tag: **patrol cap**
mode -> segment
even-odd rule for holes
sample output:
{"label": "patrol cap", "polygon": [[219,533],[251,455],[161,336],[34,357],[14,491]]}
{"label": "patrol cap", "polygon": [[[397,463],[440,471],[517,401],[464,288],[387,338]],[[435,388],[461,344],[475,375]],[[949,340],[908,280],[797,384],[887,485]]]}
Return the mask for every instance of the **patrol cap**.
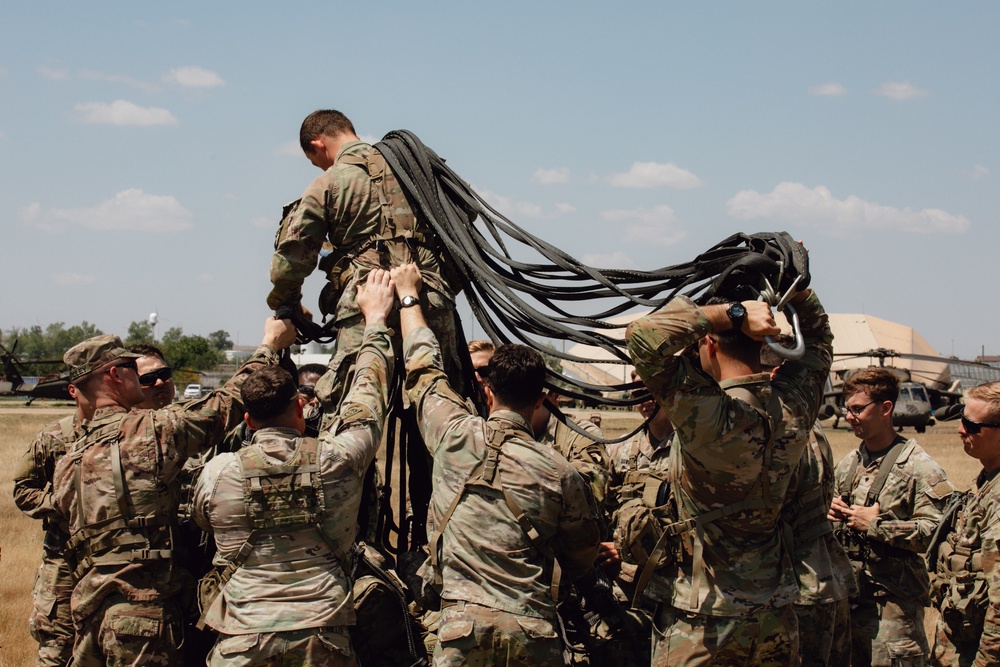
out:
{"label": "patrol cap", "polygon": [[72,347],[64,354],[63,361],[69,368],[69,376],[70,382],[74,382],[109,363],[118,359],[136,359],[143,355],[128,352],[119,336],[106,334],[90,338]]}

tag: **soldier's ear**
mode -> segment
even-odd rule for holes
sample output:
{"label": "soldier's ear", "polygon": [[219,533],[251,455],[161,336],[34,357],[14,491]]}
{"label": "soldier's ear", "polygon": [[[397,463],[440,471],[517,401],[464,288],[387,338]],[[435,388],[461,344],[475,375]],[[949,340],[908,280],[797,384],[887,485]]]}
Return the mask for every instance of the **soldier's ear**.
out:
{"label": "soldier's ear", "polygon": [[250,429],[255,429],[251,417],[248,412],[244,412],[244,420],[247,425]]}

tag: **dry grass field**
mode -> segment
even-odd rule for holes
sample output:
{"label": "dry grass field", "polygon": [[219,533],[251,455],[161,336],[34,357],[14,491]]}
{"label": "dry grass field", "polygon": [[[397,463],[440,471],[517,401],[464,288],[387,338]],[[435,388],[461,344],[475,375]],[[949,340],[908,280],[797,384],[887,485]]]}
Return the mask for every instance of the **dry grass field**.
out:
{"label": "dry grass field", "polygon": [[[15,465],[29,443],[44,425],[70,412],[68,406],[54,409],[10,410],[0,407],[0,526],[0,548],[2,552],[0,563],[0,599],[5,601],[0,607],[0,667],[25,667],[34,664],[36,646],[27,631],[27,619],[31,608],[30,592],[40,555],[41,531],[40,523],[27,518],[15,508],[12,498],[12,476]],[[955,486],[963,490],[968,488],[979,470],[978,464],[963,453],[961,444],[955,432],[956,424],[952,422],[930,428],[927,433],[917,436],[920,443],[944,468]],[[638,424],[637,414],[628,412],[605,411],[602,426],[610,438],[631,430]],[[858,444],[851,432],[842,428],[827,431],[837,460]]]}

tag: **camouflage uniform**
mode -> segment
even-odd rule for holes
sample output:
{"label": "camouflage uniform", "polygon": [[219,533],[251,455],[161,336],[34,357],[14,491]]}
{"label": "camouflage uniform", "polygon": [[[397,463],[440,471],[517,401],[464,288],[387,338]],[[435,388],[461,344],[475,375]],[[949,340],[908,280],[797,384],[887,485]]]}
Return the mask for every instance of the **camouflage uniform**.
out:
{"label": "camouflage uniform", "polygon": [[[249,544],[252,550],[227,582],[206,616],[206,622],[221,634],[208,664],[219,666],[271,664],[270,660],[299,661],[303,664],[356,665],[346,629],[355,623],[349,555],[355,539],[363,479],[380,441],[394,360],[389,331],[382,325],[368,324],[351,391],[346,395],[335,430],[324,431],[318,441],[288,428],[265,428],[255,432],[249,445],[237,453],[221,453],[207,463],[194,489],[193,516],[200,527],[215,534],[218,549],[215,564],[224,568]],[[299,490],[293,488],[285,502],[296,507],[308,496],[316,506],[300,506],[315,514],[308,522],[284,523],[281,532],[256,529],[256,519],[268,510],[257,507],[244,471],[257,462],[296,479],[314,469],[320,493],[307,483]],[[338,649],[322,662],[310,662],[307,653],[333,641]],[[279,505],[266,497],[263,507]]]}
{"label": "camouflage uniform", "polygon": [[[808,444],[832,358],[832,334],[818,299],[813,294],[796,306],[806,341],[806,353],[800,360],[783,362],[772,381],[763,373],[718,382],[678,352],[711,332],[710,322],[688,297],[673,298],[664,308],[630,324],[625,337],[637,371],[676,429],[670,453],[671,494],[676,504],[677,519],[690,525],[673,546],[674,559],[654,575],[645,593],[660,603],[654,619],[652,664],[792,664],[799,645],[792,603],[799,594],[789,554],[790,548],[779,529],[780,513],[792,473]],[[766,408],[767,416],[742,399],[731,396],[726,390],[748,392]],[[697,521],[703,515],[729,507],[741,509],[713,521]]]}
{"label": "camouflage uniform", "polygon": [[822,667],[847,665],[850,661],[850,639],[849,596],[857,593],[850,561],[834,534],[827,514],[833,498],[834,470],[832,449],[821,427],[817,423],[813,429],[808,448],[804,451],[789,488],[789,500],[784,507],[785,519],[792,531],[794,546],[793,558],[800,591],[800,600],[793,605],[799,628],[801,665]]}
{"label": "camouflage uniform", "polygon": [[[418,408],[418,425],[433,458],[433,491],[428,520],[428,534],[436,535],[445,520],[437,572],[441,584],[442,614],[434,656],[434,665],[562,665],[561,646],[556,630],[556,604],[551,591],[553,563],[540,551],[543,547],[556,557],[566,581],[572,581],[592,565],[597,555],[598,530],[581,477],[565,459],[533,441],[528,423],[517,413],[499,410],[483,421],[451,387],[441,368],[440,352],[430,329],[423,326],[409,335],[404,343],[408,374],[406,384],[409,401]],[[502,437],[494,476],[502,488],[465,485],[491,453],[486,434],[494,428]],[[509,494],[521,508],[538,536],[533,539],[503,501]],[[433,570],[434,553],[423,571]]]}
{"label": "camouflage uniform", "polygon": [[54,474],[54,504],[61,515],[69,519],[68,558],[75,560],[75,584],[71,604],[77,635],[73,665],[126,665],[137,661],[168,665],[184,664],[179,648],[183,638],[182,620],[193,611],[193,602],[182,595],[194,591],[191,576],[174,562],[172,548],[180,493],[178,477],[187,457],[220,441],[243,415],[238,393],[244,379],[258,367],[279,361],[274,351],[263,345],[224,387],[196,401],[171,405],[159,410],[128,411],[120,406],[98,408],[73,450],[61,459]]}
{"label": "camouflage uniform", "polygon": [[620,496],[625,476],[629,471],[641,471],[649,469],[654,456],[660,457],[668,455],[671,439],[672,431],[663,440],[653,443],[648,428],[644,428],[630,439],[622,442],[609,444],[606,448],[609,464],[609,478],[606,505],[612,513],[620,506],[621,502]]}
{"label": "camouflage uniform", "polygon": [[72,654],[74,635],[70,605],[73,583],[71,573],[63,554],[68,535],[53,507],[51,484],[56,463],[83,431],[78,417],[74,415],[46,425],[23,455],[13,476],[13,490],[15,505],[29,517],[42,520],[44,533],[42,562],[37,573],[32,593],[34,606],[29,622],[30,635],[39,643],[38,666],[60,666],[68,664]]}
{"label": "camouflage uniform", "polygon": [[949,667],[974,665],[978,667],[1000,664],[1000,553],[997,548],[1000,534],[1000,469],[981,473],[937,554],[935,581],[935,598],[941,612],[937,625],[932,653],[934,664]]}
{"label": "camouflage uniform", "polygon": [[[274,310],[283,305],[296,305],[300,302],[302,282],[315,270],[325,240],[332,244],[333,252],[318,262],[329,281],[320,296],[320,308],[324,315],[331,315],[338,328],[336,347],[327,372],[316,384],[315,391],[329,415],[338,404],[349,380],[352,364],[363,339],[364,319],[355,301],[357,283],[363,282],[371,268],[390,268],[411,261],[417,262],[425,286],[420,298],[428,323],[441,341],[445,367],[450,379],[461,390],[462,375],[456,342],[455,285],[446,281],[436,240],[427,224],[416,218],[391,172],[378,152],[366,143],[356,141],[345,144],[337,155],[334,165],[313,181],[300,199],[286,206],[276,238],[270,271],[273,288],[267,298],[267,305]],[[368,172],[385,167],[385,175],[374,179]],[[379,202],[381,193],[388,199],[384,206]]]}
{"label": "camouflage uniform", "polygon": [[[875,500],[881,506],[878,514],[865,535],[844,526],[839,533],[858,577],[859,595],[851,599],[852,662],[856,664],[887,665],[924,665],[929,651],[924,628],[924,608],[930,604],[929,579],[925,562],[919,554],[926,549],[942,516],[942,510],[953,489],[944,471],[914,440],[906,441],[882,489]],[[873,460],[863,443],[840,461],[836,469],[835,495],[846,496],[848,505],[863,505],[888,449]],[[856,465],[854,479],[848,479],[850,469]]]}
{"label": "camouflage uniform", "polygon": [[[537,437],[537,442],[551,446],[569,461],[585,481],[593,499],[595,512],[599,512],[606,501],[609,470],[609,460],[603,444],[577,432],[551,415],[546,423],[546,431],[541,437]],[[597,439],[603,439],[603,434],[600,428],[588,420],[577,420],[567,415],[566,418]]]}

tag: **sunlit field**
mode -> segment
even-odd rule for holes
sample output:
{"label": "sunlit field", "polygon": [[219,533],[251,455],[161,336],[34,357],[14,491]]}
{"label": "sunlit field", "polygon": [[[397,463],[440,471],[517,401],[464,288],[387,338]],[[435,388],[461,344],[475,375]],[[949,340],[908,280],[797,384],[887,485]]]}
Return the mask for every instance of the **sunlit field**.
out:
{"label": "sunlit field", "polygon": [[[45,424],[72,412],[64,403],[64,407],[13,411],[0,405],[0,520],[4,529],[0,532],[2,556],[0,563],[0,600],[5,601],[0,607],[0,667],[24,667],[34,664],[36,645],[27,632],[27,621],[31,606],[30,593],[36,568],[40,560],[41,523],[28,518],[15,508],[12,498],[12,476],[14,468],[28,444]],[[956,487],[967,490],[979,470],[978,463],[966,456],[955,432],[957,422],[932,426],[926,434],[917,435],[909,428],[904,434],[908,436],[915,435],[924,448],[941,464]],[[632,429],[640,422],[635,412],[604,411],[602,425],[606,436],[614,437]],[[857,446],[858,441],[848,429],[826,429],[837,460]],[[591,411],[581,411],[578,416],[585,417]],[[929,614],[928,624],[933,623],[933,614]]]}

